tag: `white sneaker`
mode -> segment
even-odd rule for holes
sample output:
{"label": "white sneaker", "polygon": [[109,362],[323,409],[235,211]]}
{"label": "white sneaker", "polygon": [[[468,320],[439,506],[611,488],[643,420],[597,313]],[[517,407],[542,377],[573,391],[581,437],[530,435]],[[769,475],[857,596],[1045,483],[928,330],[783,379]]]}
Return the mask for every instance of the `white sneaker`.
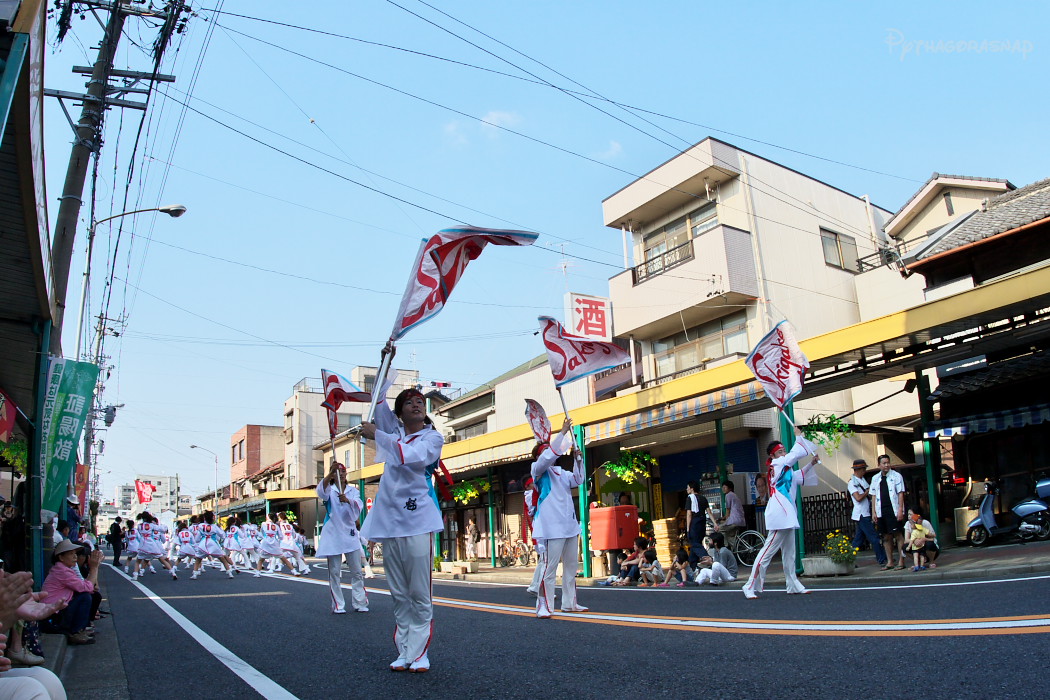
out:
{"label": "white sneaker", "polygon": [[255,571],[253,575],[254,578],[257,578],[261,577],[261,572],[257,571]]}
{"label": "white sneaker", "polygon": [[191,580],[195,580],[199,578],[199,573],[198,571],[194,571],[191,575]]}
{"label": "white sneaker", "polygon": [[126,564],[125,566],[123,566],[124,573],[127,574],[129,573],[129,568]]}
{"label": "white sneaker", "polygon": [[408,669],[409,673],[424,673],[430,671],[430,663],[427,655],[425,653],[422,657],[411,664]]}
{"label": "white sneaker", "polygon": [[149,571],[151,574],[155,574],[157,573],[155,569],[151,564],[149,567]]}
{"label": "white sneaker", "polygon": [[332,610],[333,614],[346,614],[347,611],[344,609],[339,609],[335,610]]}
{"label": "white sneaker", "polygon": [[131,574],[131,578],[133,581],[137,581],[138,577],[138,572]]}
{"label": "white sneaker", "polygon": [[178,578],[177,573],[174,568],[171,571],[171,575],[173,580],[177,580]]}
{"label": "white sneaker", "polygon": [[753,591],[745,588],[743,591],[745,598],[750,600],[758,598],[757,594]]}
{"label": "white sneaker", "polygon": [[363,607],[361,608],[357,608],[356,607],[355,612],[362,613],[368,613],[369,609],[367,607]]}
{"label": "white sneaker", "polygon": [[408,670],[409,662],[405,659],[399,656],[395,661],[391,662],[390,667],[391,671],[400,672]]}
{"label": "white sneaker", "polygon": [[227,570],[228,578],[234,578],[234,572],[231,570]]}

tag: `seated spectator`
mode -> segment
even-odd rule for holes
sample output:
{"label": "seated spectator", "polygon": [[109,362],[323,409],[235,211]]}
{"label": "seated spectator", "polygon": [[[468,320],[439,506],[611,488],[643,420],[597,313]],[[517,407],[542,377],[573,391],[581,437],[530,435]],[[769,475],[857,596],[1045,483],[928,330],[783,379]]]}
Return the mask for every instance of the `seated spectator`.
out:
{"label": "seated spectator", "polygon": [[639,567],[640,582],[639,586],[644,587],[655,586],[660,583],[664,576],[664,572],[662,566],[658,560],[655,549],[649,548],[644,551],[643,556],[643,561]]}
{"label": "seated spectator", "polygon": [[931,568],[936,568],[935,561],[939,554],[936,532],[931,523],[923,519],[921,511],[917,509],[909,509],[904,535],[907,546],[906,551],[912,553],[914,565],[912,571],[916,572]]}
{"label": "seated spectator", "polygon": [[716,586],[735,580],[738,572],[736,558],[730,549],[726,547],[724,535],[719,531],[710,535],[711,545],[709,552],[711,561],[710,568],[703,568],[697,573],[696,582],[700,585],[707,583]]}
{"label": "seated spectator", "polygon": [[608,576],[606,580],[598,582],[598,585],[607,586],[617,584],[621,580],[622,566],[628,555],[621,550],[617,550],[615,553],[616,563],[613,571],[617,572],[609,576]]}
{"label": "seated spectator", "polygon": [[634,549],[620,565],[620,580],[612,585],[625,586],[629,586],[639,579],[640,575],[640,567],[644,561],[644,553],[648,546],[648,541],[644,538],[640,537],[635,539]]}
{"label": "seated spectator", "polygon": [[687,582],[692,580],[693,574],[692,568],[689,563],[688,553],[684,548],[680,548],[667,571],[664,582],[658,585],[661,587],[669,587],[672,577],[679,579],[678,587],[685,587]]}
{"label": "seated spectator", "polygon": [[[32,592],[32,575],[26,572],[8,574],[0,571],[0,651],[4,651],[8,640],[4,633],[11,630],[18,620],[41,620],[55,615],[65,606],[61,603],[52,605],[41,602],[44,595]],[[11,659],[0,656],[0,697],[30,700],[65,700],[67,696],[61,682],[53,672],[42,668],[11,668]]]}
{"label": "seated spectator", "polygon": [[47,633],[65,633],[70,644],[94,644],[94,631],[91,623],[95,618],[102,599],[97,587],[98,569],[102,556],[101,551],[93,552],[88,561],[88,575],[83,579],[76,569],[77,552],[82,548],[71,542],[63,541],[55,548],[52,558],[52,566],[43,584],[41,591],[44,595],[44,602],[50,604],[64,603],[67,607],[58,614],[44,621],[41,628]]}
{"label": "seated spectator", "polygon": [[56,546],[62,541],[69,538],[70,528],[69,523],[65,520],[59,519],[55,525],[53,537],[53,545]]}

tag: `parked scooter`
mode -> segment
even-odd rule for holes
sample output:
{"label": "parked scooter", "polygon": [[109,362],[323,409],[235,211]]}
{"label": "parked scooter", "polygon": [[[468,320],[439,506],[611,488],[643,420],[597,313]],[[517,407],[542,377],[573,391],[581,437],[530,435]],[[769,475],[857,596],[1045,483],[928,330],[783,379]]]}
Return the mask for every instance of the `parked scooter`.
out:
{"label": "parked scooter", "polygon": [[992,537],[1015,534],[1023,540],[1037,539],[1042,540],[1050,539],[1050,479],[1044,478],[1038,481],[1036,485],[1037,496],[1015,504],[1012,509],[1014,516],[1013,522],[1002,525],[997,524],[994,509],[994,499],[998,491],[995,485],[989,481],[985,485],[986,493],[979,506],[979,515],[968,524],[967,538],[971,545],[979,547],[987,544]]}

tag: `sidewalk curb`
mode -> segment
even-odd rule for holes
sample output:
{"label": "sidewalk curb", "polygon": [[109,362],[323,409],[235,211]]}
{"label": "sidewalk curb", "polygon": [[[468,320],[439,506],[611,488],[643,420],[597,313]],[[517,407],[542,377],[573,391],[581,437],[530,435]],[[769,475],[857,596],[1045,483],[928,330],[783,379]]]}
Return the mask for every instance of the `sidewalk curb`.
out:
{"label": "sidewalk curb", "polygon": [[[125,666],[113,618],[110,614],[95,622],[96,634],[96,644],[79,646],[67,650],[60,671],[55,671],[65,686],[68,700],[130,700],[130,693]],[[103,597],[101,608],[112,611],[104,576],[99,575],[99,590]]]}

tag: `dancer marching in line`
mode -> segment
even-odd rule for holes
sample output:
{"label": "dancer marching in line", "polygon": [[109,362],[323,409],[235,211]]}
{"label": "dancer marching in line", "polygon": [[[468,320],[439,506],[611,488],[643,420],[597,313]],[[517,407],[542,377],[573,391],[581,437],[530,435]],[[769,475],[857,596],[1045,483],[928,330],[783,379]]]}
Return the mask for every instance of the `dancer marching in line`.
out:
{"label": "dancer marching in line", "polygon": [[531,596],[538,596],[544,572],[542,562],[543,553],[545,549],[536,538],[534,521],[536,509],[536,502],[538,495],[538,489],[533,478],[529,476],[524,485],[525,490],[523,495],[524,509],[524,517],[526,529],[525,538],[531,537],[537,556],[537,562],[532,580],[526,590]]}
{"label": "dancer marching in line", "polygon": [[363,505],[357,488],[346,482],[346,469],[341,463],[334,462],[328,474],[317,486],[318,498],[325,503],[327,514],[321,532],[317,556],[326,558],[332,599],[332,614],[342,614],[346,613],[344,597],[341,586],[341,575],[342,561],[345,557],[350,572],[351,588],[351,605],[356,612],[368,612],[368,600],[365,592],[361,560],[361,546],[357,523]]}
{"label": "dancer marching in line", "polygon": [[261,577],[263,561],[277,559],[290,569],[295,576],[301,575],[297,570],[285,557],[281,545],[281,532],[277,523],[278,517],[276,512],[268,514],[268,518],[261,527],[262,538],[257,546],[258,558],[254,577]]}
{"label": "dancer marching in line", "polygon": [[[432,633],[433,608],[432,599],[433,533],[444,529],[432,481],[433,468],[437,468],[444,440],[427,417],[425,399],[417,389],[406,389],[397,395],[392,413],[385,398],[394,380],[389,378],[380,390],[375,423],[363,422],[360,435],[376,442],[376,460],[386,463],[374,504],[362,528],[364,539],[382,543],[384,563],[394,609],[396,628],[394,638],[399,656],[390,664],[391,671],[427,672],[430,668],[428,648]],[[383,355],[394,352],[393,344],[388,343]]]}
{"label": "dancer marching in line", "polygon": [[576,518],[571,489],[582,484],[584,480],[582,456],[569,435],[571,420],[566,416],[559,434],[552,439],[550,445],[538,443],[533,452],[535,461],[531,469],[532,476],[539,489],[535,508],[534,533],[537,542],[544,545],[539,564],[543,569],[537,599],[536,616],[541,619],[550,619],[554,605],[556,576],[558,563],[562,562],[562,612],[584,612],[589,609],[577,603],[575,578],[578,566],[580,525]]}
{"label": "dancer marching in line", "polygon": [[[136,577],[138,572],[137,557],[141,540],[133,519],[126,519],[127,528],[125,532],[125,558],[124,573],[133,573]],[[129,567],[133,570],[129,572]]]}
{"label": "dancer marching in line", "polygon": [[135,564],[136,568],[132,576],[133,581],[144,574],[147,567],[152,570],[152,560],[159,560],[164,568],[170,571],[172,578],[177,580],[177,574],[174,568],[165,556],[162,543],[155,519],[149,512],[143,512],[138,515],[142,522],[138,529],[140,540]]}
{"label": "dancer marching in line", "polygon": [[[819,461],[814,444],[802,436],[801,431],[796,427],[796,441],[790,453],[780,441],[771,442],[766,451],[770,458],[768,475],[769,499],[765,514],[768,536],[753,566],[751,574],[743,589],[746,599],[754,599],[763,591],[765,573],[776,552],[781,551],[782,560],[788,594],[806,594],[810,592],[799,581],[796,574],[796,532],[799,527],[798,515],[795,503],[797,490],[802,485],[816,484],[813,468]],[[792,466],[808,454],[813,458],[800,470],[793,470]]]}

